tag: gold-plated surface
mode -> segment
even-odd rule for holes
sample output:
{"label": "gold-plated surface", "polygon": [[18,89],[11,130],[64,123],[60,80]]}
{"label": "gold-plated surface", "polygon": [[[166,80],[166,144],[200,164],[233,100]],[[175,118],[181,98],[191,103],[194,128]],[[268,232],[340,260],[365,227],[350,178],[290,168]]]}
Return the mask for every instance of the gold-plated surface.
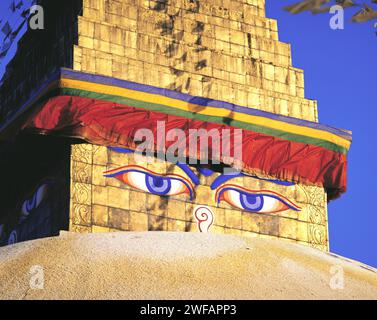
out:
{"label": "gold-plated surface", "polygon": [[[93,73],[175,90],[193,95],[206,97],[312,121],[318,121],[316,101],[305,99],[303,71],[292,66],[290,45],[279,41],[276,21],[265,17],[265,0],[243,0],[239,1],[223,0],[190,1],[186,0],[157,1],[139,0],[84,0],[83,16],[79,17],[78,32],[78,44],[74,49],[74,70]],[[273,237],[306,244],[324,250],[328,250],[327,217],[327,201],[325,192],[322,188],[301,185],[286,187],[263,181],[245,177],[235,181],[238,185],[257,190],[267,189],[280,193],[303,208],[299,212],[291,210],[273,214],[261,214],[246,212],[232,207],[224,202],[216,203],[213,190],[208,187],[215,177],[200,177],[201,184],[196,187],[196,197],[191,201],[183,195],[166,198],[132,189],[116,179],[104,177],[103,173],[108,170],[134,163],[133,156],[109,151],[106,147],[86,144],[72,145],[71,184],[71,211],[70,216],[71,230],[79,232],[96,232],[120,230],[144,231],[148,230],[187,231],[199,231],[193,213],[194,207],[199,204],[208,206],[215,213],[215,220],[209,232],[237,234],[254,237]],[[179,173],[180,169],[168,163],[145,164],[149,170],[160,173]]]}

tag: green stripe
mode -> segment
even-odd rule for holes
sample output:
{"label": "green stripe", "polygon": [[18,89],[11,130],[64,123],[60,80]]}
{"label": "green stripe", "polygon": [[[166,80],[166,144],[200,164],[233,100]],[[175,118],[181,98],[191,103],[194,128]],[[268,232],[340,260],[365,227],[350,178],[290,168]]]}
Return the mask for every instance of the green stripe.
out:
{"label": "green stripe", "polygon": [[334,143],[324,140],[291,133],[262,126],[231,119],[231,118],[203,115],[166,106],[161,104],[145,102],[124,97],[113,95],[103,94],[77,89],[64,87],[60,89],[61,94],[64,95],[76,96],[112,102],[129,106],[172,115],[180,116],[186,118],[225,125],[236,127],[247,130],[272,136],[291,141],[314,145],[328,149],[335,152],[339,152],[343,154],[347,154],[347,149]]}

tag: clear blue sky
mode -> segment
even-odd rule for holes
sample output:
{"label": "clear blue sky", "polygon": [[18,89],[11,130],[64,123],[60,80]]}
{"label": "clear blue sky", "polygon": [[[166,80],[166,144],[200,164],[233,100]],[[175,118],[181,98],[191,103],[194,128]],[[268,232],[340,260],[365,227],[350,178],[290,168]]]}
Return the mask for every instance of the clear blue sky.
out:
{"label": "clear blue sky", "polygon": [[[348,192],[339,199],[329,204],[329,226],[331,251],[366,263],[377,267],[377,209],[374,205],[374,198],[377,193],[377,137],[376,133],[377,101],[377,40],[372,23],[360,24],[346,23],[345,30],[332,31],[329,27],[329,14],[316,16],[306,13],[293,16],[283,11],[282,6],[296,1],[285,1],[267,0],[267,16],[278,20],[280,40],[292,44],[294,66],[305,69],[306,97],[318,100],[320,122],[353,131],[353,142],[349,156],[348,183]],[[0,0],[0,19],[8,14],[9,0]]]}
{"label": "clear blue sky", "polygon": [[349,22],[354,10],[346,11],[346,20],[345,29],[334,31],[329,26],[330,14],[316,15],[305,13],[291,15],[281,10],[284,5],[296,2],[295,0],[287,1],[266,0],[267,6],[267,16],[278,20],[280,41],[291,43],[292,47],[294,66],[305,70],[305,93],[307,98],[318,100],[319,116],[320,122],[353,131],[353,143],[349,154],[348,173],[348,191],[341,198],[329,203],[329,226],[331,251],[366,263],[377,267],[377,207],[373,202],[377,194],[377,94],[377,31],[372,22],[363,24],[354,24]]}

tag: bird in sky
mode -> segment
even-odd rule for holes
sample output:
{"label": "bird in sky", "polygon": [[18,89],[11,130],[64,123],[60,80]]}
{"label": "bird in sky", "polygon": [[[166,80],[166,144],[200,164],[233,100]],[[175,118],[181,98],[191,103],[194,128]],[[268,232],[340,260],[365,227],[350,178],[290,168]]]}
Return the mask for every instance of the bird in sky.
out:
{"label": "bird in sky", "polygon": [[306,1],[301,1],[292,5],[286,6],[283,9],[293,14],[297,14],[306,11],[311,11],[320,9],[323,5],[330,2],[330,0],[304,0]]}
{"label": "bird in sky", "polygon": [[[335,5],[342,6],[340,7],[346,8],[358,6],[362,6],[358,4],[357,4],[352,0],[336,0],[335,3],[336,1]],[[312,10],[312,12],[313,14],[329,12],[332,6],[326,6],[324,7],[316,8]],[[377,1],[377,0],[373,0],[376,1]]]}
{"label": "bird in sky", "polygon": [[[344,8],[357,7],[362,7],[362,9],[355,14],[352,18],[352,22],[364,22],[369,21],[373,19],[377,19],[377,11],[371,5],[363,4],[363,5],[355,3],[356,2],[353,0],[305,0],[294,4],[283,7],[285,8],[283,9],[293,14],[297,14],[305,11],[309,11],[314,14],[329,12],[333,5],[337,5]],[[370,0],[372,4],[377,4],[377,0]],[[331,4],[325,6],[325,4],[331,3]]]}
{"label": "bird in sky", "polygon": [[364,4],[364,8],[362,9],[358,12],[352,17],[352,22],[365,22],[369,21],[373,19],[377,19],[377,10],[375,10],[370,6],[366,4]]}

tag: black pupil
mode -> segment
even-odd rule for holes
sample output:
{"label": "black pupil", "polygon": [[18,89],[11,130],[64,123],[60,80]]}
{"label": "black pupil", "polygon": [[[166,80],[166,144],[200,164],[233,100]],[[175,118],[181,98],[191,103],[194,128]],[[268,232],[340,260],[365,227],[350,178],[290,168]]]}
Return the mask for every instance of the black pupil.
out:
{"label": "black pupil", "polygon": [[162,187],[164,183],[163,179],[160,177],[155,177],[153,183],[154,181],[154,185],[157,187]]}

